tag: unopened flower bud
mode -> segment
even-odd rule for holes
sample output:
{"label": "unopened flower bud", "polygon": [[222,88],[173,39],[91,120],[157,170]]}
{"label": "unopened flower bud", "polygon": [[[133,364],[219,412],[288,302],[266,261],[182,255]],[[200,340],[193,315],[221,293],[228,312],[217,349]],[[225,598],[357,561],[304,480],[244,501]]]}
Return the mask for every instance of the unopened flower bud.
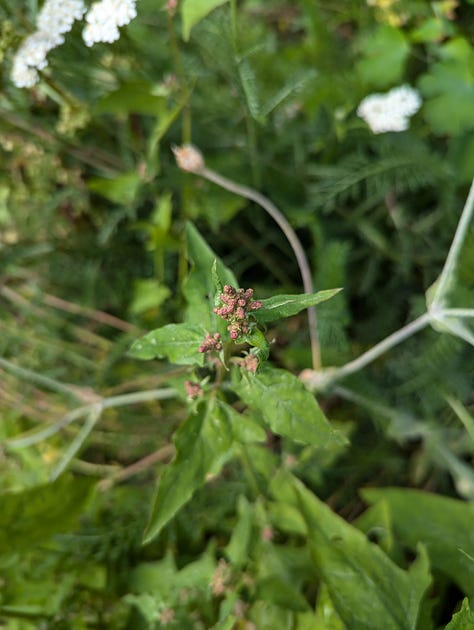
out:
{"label": "unopened flower bud", "polygon": [[180,147],[176,146],[172,147],[172,148],[178,167],[183,170],[188,172],[197,173],[201,172],[205,166],[203,157],[200,151],[191,145],[184,145]]}

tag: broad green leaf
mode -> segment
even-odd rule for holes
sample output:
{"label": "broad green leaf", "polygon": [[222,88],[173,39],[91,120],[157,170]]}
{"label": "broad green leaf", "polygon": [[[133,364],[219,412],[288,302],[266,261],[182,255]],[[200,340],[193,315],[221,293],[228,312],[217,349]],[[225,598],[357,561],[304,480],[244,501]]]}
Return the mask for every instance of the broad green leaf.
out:
{"label": "broad green leaf", "polygon": [[360,492],[364,499],[371,504],[383,501],[388,507],[395,535],[407,546],[414,550],[419,542],[425,544],[432,566],[445,573],[455,581],[464,592],[469,594],[474,592],[474,504],[450,498],[413,490],[392,488],[366,489]]}
{"label": "broad green leaf", "polygon": [[404,71],[405,62],[410,51],[410,47],[405,36],[401,30],[395,27],[383,24],[363,42],[362,51],[362,58],[357,64],[357,70],[362,80],[375,87],[387,87],[401,79]]}
{"label": "broad green leaf", "polygon": [[205,483],[208,474],[217,474],[226,460],[230,457],[233,439],[231,427],[227,417],[211,404],[205,407],[201,405],[196,414],[190,416],[177,431],[174,438],[176,450],[176,456],[172,463],[164,470],[158,483],[158,488],[149,523],[144,536],[144,545],[154,539],[177,512],[184,505],[190,500],[196,490]]}
{"label": "broad green leaf", "polygon": [[323,446],[333,441],[342,442],[346,439],[338,432],[332,428],[313,396],[294,375],[287,371],[266,366],[256,374],[249,374],[234,382],[233,388],[236,392],[249,407],[260,412],[264,420],[275,433],[288,437],[299,442]]}
{"label": "broad green leaf", "polygon": [[229,0],[184,0],[181,4],[181,12],[183,27],[183,39],[187,41],[189,40],[191,29],[200,21],[214,9],[228,1]]}
{"label": "broad green leaf", "polygon": [[220,400],[216,400],[217,412],[223,415],[226,421],[232,428],[232,434],[237,442],[244,444],[266,441],[266,433],[263,427],[247,414],[240,414],[224,402]]}
{"label": "broad green leaf", "polygon": [[244,58],[239,64],[238,69],[240,79],[243,93],[245,97],[245,101],[249,112],[254,119],[259,122],[264,122],[264,117],[262,113],[260,101],[258,94],[258,88],[255,74],[248,58]]}
{"label": "broad green leaf", "polygon": [[198,326],[193,326],[184,324],[169,324],[150,332],[133,343],[128,353],[131,357],[144,360],[148,360],[156,358],[166,358],[172,363],[179,365],[197,365],[202,366],[204,363],[204,354],[199,352],[199,348],[205,336],[205,330]]}
{"label": "broad green leaf", "polygon": [[75,527],[78,519],[90,494],[93,484],[89,479],[81,478],[74,478],[68,475],[63,475],[56,481],[47,485],[32,488],[19,493],[5,493],[0,495],[0,554],[5,553],[19,552],[48,540],[52,535],[70,530]]}
{"label": "broad green leaf", "polygon": [[470,610],[469,601],[466,597],[463,601],[461,610],[458,613],[454,614],[452,619],[445,628],[445,630],[472,630],[474,627],[474,611]]}
{"label": "broad green leaf", "polygon": [[409,571],[404,571],[392,562],[378,546],[368,541],[364,535],[333,512],[298,480],[288,473],[282,473],[272,481],[272,492],[277,498],[281,491],[286,498],[291,489],[293,505],[299,509],[306,523],[308,540],[312,556],[319,574],[326,585],[331,599],[341,620],[352,630],[415,630],[422,596],[431,582],[426,554],[423,548],[419,548],[418,556]]}
{"label": "broad green leaf", "polygon": [[267,299],[261,300],[263,307],[253,312],[253,316],[261,323],[271,322],[294,315],[309,307],[325,301],[329,299],[341,291],[341,288],[320,291],[312,294],[278,295]]}
{"label": "broad green leaf", "polygon": [[150,309],[159,307],[171,294],[171,292],[169,288],[161,284],[154,278],[149,278],[145,279],[139,279],[134,282],[133,291],[133,296],[129,308],[129,312],[134,315],[140,314]]}
{"label": "broad green leaf", "polygon": [[183,293],[188,303],[188,307],[186,311],[186,321],[191,324],[198,324],[204,327],[207,332],[213,332],[217,330],[222,333],[226,330],[225,321],[213,314],[215,287],[212,274],[214,268],[222,283],[238,287],[237,281],[234,275],[215,254],[192,224],[188,223],[186,228],[188,255],[192,267],[183,286]]}

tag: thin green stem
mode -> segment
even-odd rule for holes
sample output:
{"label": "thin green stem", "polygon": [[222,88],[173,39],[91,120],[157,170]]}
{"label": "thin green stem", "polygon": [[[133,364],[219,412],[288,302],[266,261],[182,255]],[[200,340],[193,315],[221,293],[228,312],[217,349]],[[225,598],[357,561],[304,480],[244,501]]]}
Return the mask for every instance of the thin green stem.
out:
{"label": "thin green stem", "polygon": [[462,308],[454,308],[450,309],[443,309],[442,314],[443,318],[446,317],[451,317],[470,318],[474,317],[474,309]]}
{"label": "thin green stem", "polygon": [[390,335],[354,360],[349,362],[343,366],[329,371],[326,378],[322,375],[316,375],[315,381],[322,380],[325,386],[329,385],[359,371],[389,350],[425,327],[429,324],[432,318],[430,314],[425,313],[394,333]]}
{"label": "thin green stem", "polygon": [[[198,174],[228,191],[253,201],[265,210],[273,219],[278,225],[286,237],[292,249],[297,261],[301,275],[305,293],[314,293],[312,276],[308,260],[304,249],[295,232],[282,212],[266,197],[253,188],[241,185],[205,167],[196,172]],[[316,310],[313,306],[307,309],[313,368],[315,371],[321,367],[321,358],[319,342],[317,332],[317,323]]]}
{"label": "thin green stem", "polygon": [[444,305],[447,294],[453,282],[461,250],[474,213],[474,179],[473,181],[465,204],[443,269],[438,279],[431,305],[429,310],[436,310]]}
{"label": "thin green stem", "polygon": [[0,358],[0,367],[24,380],[44,387],[55,392],[64,394],[77,400],[83,401],[79,388],[64,384],[56,380],[25,368],[20,367],[4,358]]}
{"label": "thin green stem", "polygon": [[24,448],[38,443],[56,434],[62,429],[76,420],[89,414],[98,407],[103,410],[128,405],[158,400],[162,400],[174,398],[178,395],[175,389],[169,388],[163,389],[156,389],[120,395],[98,400],[91,404],[82,406],[68,413],[56,422],[40,430],[35,430],[18,437],[7,439],[2,442],[2,445],[10,449],[15,449]]}

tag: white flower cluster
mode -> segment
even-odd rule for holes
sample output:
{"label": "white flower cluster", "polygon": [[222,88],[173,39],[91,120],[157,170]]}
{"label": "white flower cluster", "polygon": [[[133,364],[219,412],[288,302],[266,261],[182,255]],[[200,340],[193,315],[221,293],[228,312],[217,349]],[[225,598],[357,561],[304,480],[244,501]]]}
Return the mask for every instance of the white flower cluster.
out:
{"label": "white flower cluster", "polygon": [[407,85],[394,88],[385,94],[373,94],[365,98],[359,105],[357,111],[357,115],[365,120],[374,134],[382,133],[390,131],[397,132],[404,131],[409,128],[409,119],[420,109],[422,102],[420,95],[416,90]]}
{"label": "white flower cluster", "polygon": [[47,53],[64,42],[64,33],[70,31],[75,20],[81,19],[86,10],[83,0],[46,0],[37,18],[37,30],[24,40],[14,57],[11,75],[12,80],[17,87],[32,87],[38,80],[38,71],[47,66]]}
{"label": "white flower cluster", "polygon": [[[47,56],[50,51],[64,42],[64,34],[70,31],[75,20],[80,20],[86,12],[86,7],[83,0],[46,0],[37,17],[37,30],[24,40],[14,56],[11,74],[11,78],[16,87],[27,88],[34,86],[39,80],[38,70],[44,69],[47,65]],[[86,16],[86,26],[83,31],[83,39],[87,46],[91,46],[97,42],[114,42],[120,37],[118,27],[128,24],[136,15],[136,0],[100,0],[92,5]]]}
{"label": "white flower cluster", "polygon": [[111,43],[119,39],[120,35],[118,28],[127,24],[136,17],[137,13],[136,8],[136,0],[101,0],[93,4],[86,17],[87,26],[83,30],[83,38],[87,46],[91,46],[97,42],[104,42]]}

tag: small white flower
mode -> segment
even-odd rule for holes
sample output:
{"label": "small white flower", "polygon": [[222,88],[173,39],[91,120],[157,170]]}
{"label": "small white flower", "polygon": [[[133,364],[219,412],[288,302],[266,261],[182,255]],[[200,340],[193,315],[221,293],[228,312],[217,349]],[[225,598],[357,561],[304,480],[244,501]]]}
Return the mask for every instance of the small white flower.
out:
{"label": "small white flower", "polygon": [[86,16],[87,25],[83,31],[83,39],[87,46],[91,46],[95,43],[100,42],[104,42],[111,43],[119,39],[120,35],[118,28],[127,24],[136,17],[137,13],[136,8],[136,0],[101,0],[93,4]]}
{"label": "small white flower", "polygon": [[70,31],[75,20],[80,20],[86,11],[86,8],[82,0],[46,0],[37,18],[37,30],[49,33],[58,33],[62,34]]}
{"label": "small white flower", "polygon": [[360,104],[357,110],[357,115],[365,120],[373,132],[377,134],[390,131],[397,132],[408,130],[410,117],[414,115],[419,109],[422,103],[419,93],[408,85],[404,85],[393,89],[385,94],[372,94],[365,98]]}
{"label": "small white flower", "polygon": [[81,19],[85,11],[85,6],[82,0],[46,0],[37,18],[37,30],[26,38],[22,43],[14,56],[11,78],[16,87],[32,87],[38,82],[39,78],[38,70],[44,69],[47,65],[47,56],[50,51],[64,42],[64,33],[68,32],[76,19]]}

